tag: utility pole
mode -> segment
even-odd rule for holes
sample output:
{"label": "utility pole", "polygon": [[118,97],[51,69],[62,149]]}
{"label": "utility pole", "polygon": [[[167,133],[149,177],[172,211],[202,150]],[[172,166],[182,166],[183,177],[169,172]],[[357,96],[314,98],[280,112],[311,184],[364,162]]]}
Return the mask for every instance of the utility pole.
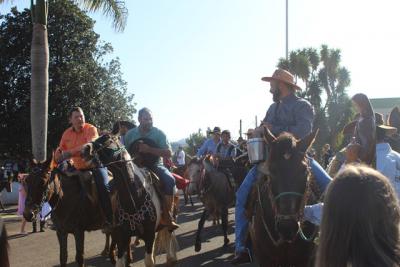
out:
{"label": "utility pole", "polygon": [[242,121],[240,118],[240,127],[239,134],[241,138],[242,136]]}
{"label": "utility pole", "polygon": [[256,115],[255,118],[255,128],[259,127],[257,125],[257,120],[258,122],[257,117]]}
{"label": "utility pole", "polygon": [[286,0],[286,60],[288,60],[288,0]]}

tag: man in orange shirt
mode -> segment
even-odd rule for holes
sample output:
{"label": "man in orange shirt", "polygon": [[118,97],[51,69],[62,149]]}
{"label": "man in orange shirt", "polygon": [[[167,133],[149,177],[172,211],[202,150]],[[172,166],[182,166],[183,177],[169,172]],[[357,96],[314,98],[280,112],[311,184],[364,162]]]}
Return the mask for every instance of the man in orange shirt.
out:
{"label": "man in orange shirt", "polygon": [[[80,107],[74,107],[69,114],[69,121],[73,127],[68,128],[63,134],[58,148],[55,154],[55,158],[56,162],[61,163],[62,161],[70,159],[74,168],[80,170],[88,169],[89,167],[85,161],[81,158],[81,151],[84,145],[98,138],[97,128],[89,123],[85,123],[85,119],[83,111]],[[98,192],[101,205],[106,218],[106,226],[112,225],[113,219],[110,197],[109,196],[108,175],[106,167],[94,169],[92,170]]]}

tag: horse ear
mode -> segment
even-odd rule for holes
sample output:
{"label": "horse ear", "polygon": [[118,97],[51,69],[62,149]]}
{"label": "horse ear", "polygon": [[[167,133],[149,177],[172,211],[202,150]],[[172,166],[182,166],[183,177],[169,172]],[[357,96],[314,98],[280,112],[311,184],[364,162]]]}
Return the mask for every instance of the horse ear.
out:
{"label": "horse ear", "polygon": [[310,148],[315,140],[317,135],[318,135],[319,129],[317,129],[302,139],[298,141],[297,142],[297,146],[298,150],[304,153]]}
{"label": "horse ear", "polygon": [[51,166],[50,165],[53,159],[53,156],[54,152],[53,152],[50,157],[48,157],[45,161],[41,163],[43,166],[47,168]]}
{"label": "horse ear", "polygon": [[276,138],[267,127],[263,127],[264,129],[264,135],[266,140],[268,144],[270,144],[276,140]]}

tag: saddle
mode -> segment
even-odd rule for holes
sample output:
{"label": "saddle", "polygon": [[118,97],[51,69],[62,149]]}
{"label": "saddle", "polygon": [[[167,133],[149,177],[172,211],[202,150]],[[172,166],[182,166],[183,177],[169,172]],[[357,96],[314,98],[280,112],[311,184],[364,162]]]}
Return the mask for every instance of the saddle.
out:
{"label": "saddle", "polygon": [[[98,198],[99,198],[96,184],[95,182],[93,173],[91,169],[81,170],[73,169],[71,165],[67,168],[63,168],[65,169],[63,170],[58,169],[58,171],[62,173],[64,176],[69,177],[71,178],[76,177],[81,189],[81,198],[83,199],[87,197],[92,204],[94,204],[98,202]],[[108,170],[108,175],[109,181],[110,191],[112,191],[113,185],[113,177],[112,173]]]}

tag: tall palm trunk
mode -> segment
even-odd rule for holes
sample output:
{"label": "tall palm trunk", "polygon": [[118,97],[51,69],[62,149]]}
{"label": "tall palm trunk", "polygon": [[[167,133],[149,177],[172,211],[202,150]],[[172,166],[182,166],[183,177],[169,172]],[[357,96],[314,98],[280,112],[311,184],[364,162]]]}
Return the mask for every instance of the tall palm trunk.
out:
{"label": "tall palm trunk", "polygon": [[46,158],[47,134],[48,108],[48,77],[49,53],[47,27],[47,3],[43,0],[37,2],[32,11],[33,17],[33,26],[31,50],[31,121],[32,143],[32,151],[34,159],[40,161],[44,161]]}

